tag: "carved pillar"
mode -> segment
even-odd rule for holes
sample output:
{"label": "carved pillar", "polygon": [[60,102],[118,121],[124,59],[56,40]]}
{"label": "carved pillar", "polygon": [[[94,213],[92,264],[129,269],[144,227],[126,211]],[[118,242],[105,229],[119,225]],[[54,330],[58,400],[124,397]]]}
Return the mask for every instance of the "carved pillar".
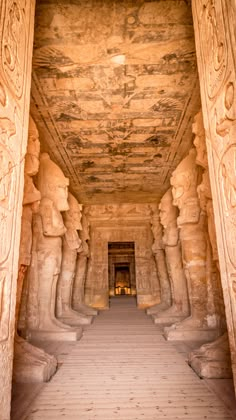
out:
{"label": "carved pillar", "polygon": [[[194,119],[193,130],[195,137],[194,142],[197,152],[196,160],[197,164],[204,168],[203,178],[201,183],[198,187],[198,192],[201,209],[207,214],[208,228],[208,232],[206,232],[209,251],[208,266],[208,304],[209,314],[212,318],[212,322],[218,323],[223,332],[226,330],[225,317],[225,310],[223,300],[223,296],[219,268],[219,260],[216,239],[215,224],[209,175],[205,135],[202,116],[202,112],[199,112]],[[202,346],[198,349],[190,353],[189,358],[189,362],[192,367],[200,377],[215,378],[228,378],[232,376],[230,353],[227,333],[225,332],[222,336],[213,342]]]}
{"label": "carved pillar", "polygon": [[236,70],[236,54],[235,21],[236,17],[235,2],[231,0],[226,2],[221,0],[208,2],[193,0],[193,13],[196,45],[202,104],[204,125],[206,132],[209,169],[213,200],[221,276],[225,305],[234,380],[236,387],[236,222],[235,192],[236,186],[235,177],[236,145],[235,141],[236,135],[236,117],[235,113],[236,105],[235,90]]}
{"label": "carved pillar", "polygon": [[183,267],[179,234],[177,226],[177,208],[172,204],[173,200],[171,189],[169,189],[163,197],[160,203],[159,210],[160,208],[160,220],[164,230],[163,243],[165,248],[167,267],[171,286],[172,302],[171,307],[153,316],[155,323],[172,323],[185,318],[189,315],[189,309],[187,285]]}
{"label": "carved pillar", "polygon": [[65,226],[67,230],[63,238],[62,245],[62,262],[57,288],[57,308],[56,312],[57,316],[61,321],[73,326],[82,325],[89,325],[92,321],[92,317],[79,312],[72,309],[72,292],[75,275],[77,256],[79,251],[81,251],[82,243],[79,237],[78,230],[82,230],[81,221],[81,215],[82,207],[70,192],[68,195],[69,210],[63,213],[63,218]]}
{"label": "carved pillar", "polygon": [[81,224],[83,229],[79,231],[79,236],[81,241],[81,245],[82,245],[78,254],[76,266],[74,283],[73,287],[72,302],[72,308],[86,315],[91,315],[95,316],[98,312],[84,303],[85,285],[86,278],[87,274],[87,270],[89,254],[89,247],[88,242],[90,238],[89,231],[89,223],[83,211]]}
{"label": "carved pillar", "polygon": [[219,334],[219,330],[212,324],[208,312],[207,302],[208,294],[207,296],[206,258],[207,254],[206,231],[206,216],[201,211],[197,191],[197,186],[199,182],[200,169],[196,164],[196,149],[191,149],[187,157],[183,159],[174,172],[171,179],[172,189],[174,199],[173,204],[179,207],[180,213],[177,222],[180,232],[180,236],[184,269],[187,277],[189,294],[191,316],[183,321],[165,329],[165,335],[168,340],[210,340],[216,338]]}
{"label": "carved pillar", "polygon": [[[25,159],[25,179],[23,205],[23,209],[21,227],[21,236],[19,262],[19,269],[17,283],[16,314],[16,329],[17,329],[22,291],[25,274],[31,261],[32,243],[32,220],[33,214],[37,212],[39,208],[39,204],[41,197],[40,192],[35,188],[32,177],[37,174],[39,166],[39,157],[40,145],[38,137],[38,131],[32,118],[30,116],[29,129],[29,133],[26,158]],[[55,372],[57,366],[57,362],[54,356],[49,355],[42,350],[30,344],[18,335],[17,330],[15,334],[14,357],[14,364],[13,375],[14,381],[23,383],[30,382],[35,382],[48,381]]]}
{"label": "carved pillar", "polygon": [[29,101],[33,36],[34,14],[35,3],[33,0],[26,2],[3,0],[0,4],[0,24],[1,28],[0,41],[1,54],[0,67],[0,221],[0,309],[0,370],[1,374],[0,385],[1,392],[0,401],[0,420],[10,420],[10,408],[13,350],[15,319],[16,283],[18,271],[18,262],[20,238],[24,175],[24,155],[26,151],[27,143],[29,112]]}
{"label": "carved pillar", "polygon": [[27,329],[28,337],[43,340],[76,340],[81,337],[82,330],[74,330],[62,323],[55,317],[56,293],[57,284],[60,271],[62,254],[62,237],[66,231],[60,211],[65,211],[69,209],[67,200],[68,194],[67,190],[68,186],[68,180],[57,165],[52,161],[47,153],[42,153],[40,160],[40,164],[38,176],[38,187],[42,197],[38,214],[34,215],[33,228],[33,237],[32,260],[29,269],[29,294],[28,298],[27,317],[28,328]]}
{"label": "carved pillar", "polygon": [[171,294],[170,283],[168,275],[166,263],[166,259],[162,237],[163,234],[162,227],[159,216],[159,212],[157,212],[152,216],[151,223],[151,227],[154,239],[154,243],[153,244],[152,249],[155,259],[157,270],[157,274],[159,278],[160,283],[160,287],[161,301],[160,303],[151,307],[147,309],[147,314],[150,315],[158,313],[170,307],[171,305]]}

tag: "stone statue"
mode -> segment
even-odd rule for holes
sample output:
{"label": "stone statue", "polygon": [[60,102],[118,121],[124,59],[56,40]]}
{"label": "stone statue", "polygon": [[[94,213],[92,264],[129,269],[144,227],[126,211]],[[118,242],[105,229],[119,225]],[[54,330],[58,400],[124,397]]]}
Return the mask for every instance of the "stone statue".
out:
{"label": "stone statue", "polygon": [[43,153],[40,158],[40,164],[38,176],[38,188],[41,193],[42,198],[40,203],[39,212],[34,216],[33,225],[33,241],[32,260],[29,272],[29,290],[27,323],[28,323],[27,333],[30,338],[42,340],[77,340],[82,335],[82,328],[75,330],[59,321],[55,316],[56,294],[57,283],[60,271],[62,254],[62,236],[67,232],[60,212],[69,210],[68,199],[68,186],[69,182],[60,169],[50,158],[47,153]]}
{"label": "stone statue", "polygon": [[173,198],[171,190],[170,188],[164,195],[159,205],[160,215],[160,221],[164,229],[163,242],[165,248],[167,267],[171,286],[172,302],[171,307],[153,316],[155,323],[172,323],[185,318],[189,315],[189,307],[187,285],[183,268],[181,250],[178,228],[177,227],[177,214],[178,216],[177,208],[172,204]]}
{"label": "stone statue", "polygon": [[171,292],[170,283],[168,275],[166,263],[166,259],[162,237],[163,235],[163,230],[162,226],[160,222],[159,212],[158,211],[153,214],[151,221],[151,227],[154,239],[154,242],[152,247],[152,251],[154,255],[156,264],[158,277],[159,277],[160,285],[161,302],[147,309],[147,314],[150,315],[158,313],[165,310],[171,306]]}
{"label": "stone statue", "polygon": [[72,309],[72,292],[75,275],[77,255],[82,249],[82,243],[77,231],[82,229],[81,223],[82,207],[70,192],[68,195],[69,210],[63,213],[63,218],[66,229],[66,233],[63,237],[62,254],[62,261],[60,274],[57,287],[57,309],[56,314],[59,319],[67,324],[76,326],[82,324],[84,325],[92,323],[92,317],[84,314]]}
{"label": "stone statue", "polygon": [[86,315],[92,315],[94,316],[98,314],[98,311],[91,307],[90,307],[84,303],[84,294],[85,284],[87,272],[89,253],[89,247],[88,242],[90,238],[89,231],[89,224],[88,220],[84,211],[83,210],[81,223],[82,225],[82,230],[79,231],[79,235],[81,242],[81,247],[78,253],[73,291],[72,300],[72,305],[73,309],[78,311]]}
{"label": "stone statue", "polygon": [[39,204],[41,195],[34,185],[32,178],[38,172],[39,164],[39,155],[40,147],[37,128],[31,116],[30,118],[29,125],[28,146],[25,161],[25,179],[22,218],[20,247],[19,258],[19,267],[17,285],[16,310],[15,316],[16,318],[16,327],[14,351],[14,361],[13,378],[15,382],[29,382],[48,381],[55,372],[57,366],[57,362],[54,356],[49,355],[42,350],[32,345],[19,336],[17,332],[17,328],[23,284],[27,269],[31,262],[32,242],[32,220],[33,214],[39,210]]}
{"label": "stone statue", "polygon": [[[228,337],[226,330],[225,312],[220,274],[219,263],[214,216],[211,188],[208,168],[207,155],[205,136],[205,132],[201,115],[193,126],[193,130],[195,135],[194,143],[197,153],[197,163],[204,168],[202,183],[198,187],[198,192],[201,209],[206,212],[208,224],[208,235],[212,253],[211,251],[210,272],[211,279],[215,280],[211,290],[215,307],[216,316],[219,318],[220,326],[224,332],[219,338],[212,342],[204,345],[190,353],[189,358],[189,363],[200,377],[215,378],[227,378],[232,377],[232,373],[230,353]],[[199,142],[199,131],[201,138],[201,142]]]}
{"label": "stone statue", "polygon": [[175,324],[170,327],[165,328],[165,337],[170,340],[207,340],[216,338],[220,333],[211,322],[207,308],[208,300],[208,296],[206,272],[206,257],[207,253],[206,232],[206,217],[201,211],[197,191],[197,187],[199,183],[200,169],[196,164],[196,150],[192,148],[186,158],[182,160],[172,175],[171,181],[173,196],[173,204],[179,208],[180,212],[177,222],[180,232],[180,236],[182,251],[183,264],[188,283],[190,305],[191,315],[183,321]]}

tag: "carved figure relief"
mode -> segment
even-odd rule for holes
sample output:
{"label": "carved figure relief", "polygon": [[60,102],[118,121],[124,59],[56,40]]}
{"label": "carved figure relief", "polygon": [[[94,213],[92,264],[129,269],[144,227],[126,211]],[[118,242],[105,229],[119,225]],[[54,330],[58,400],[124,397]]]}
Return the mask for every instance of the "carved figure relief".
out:
{"label": "carved figure relief", "polygon": [[222,0],[201,0],[199,3],[199,19],[201,23],[201,29],[200,34],[201,40],[201,44],[206,62],[206,66],[207,70],[205,74],[207,90],[209,99],[212,99],[216,96],[224,82],[227,70],[228,60],[228,53],[226,45],[226,38],[224,18],[222,12]]}
{"label": "carved figure relief", "polygon": [[3,26],[2,55],[2,65],[4,73],[10,89],[14,89],[14,93],[19,99],[22,95],[24,83],[25,62],[27,58],[25,55],[26,51],[26,44],[27,40],[25,22],[25,10],[22,4],[19,0],[13,0],[6,2],[5,18],[4,19]]}
{"label": "carved figure relief", "polygon": [[[214,20],[209,21],[201,18],[207,10],[203,2],[193,0],[193,13],[196,37],[196,46],[198,50],[198,64],[202,91],[208,92],[208,74],[213,74],[215,82],[215,88],[211,96],[207,95],[202,95],[204,124],[207,134],[207,143],[209,167],[212,189],[219,257],[226,312],[233,371],[235,385],[236,383],[235,359],[236,349],[236,321],[236,306],[235,281],[236,275],[235,252],[236,237],[235,222],[235,139],[236,130],[235,97],[235,81],[236,77],[235,60],[235,52],[236,44],[234,24],[235,10],[233,5],[228,8],[229,4],[222,1],[207,2],[214,7]],[[219,56],[218,65],[213,68],[212,63],[215,56]],[[207,30],[209,33],[209,42],[204,39]],[[209,25],[214,24],[214,31],[209,32]],[[215,43],[216,49],[208,48]]]}
{"label": "carved figure relief", "polygon": [[0,397],[1,417],[5,419],[10,418],[10,408],[13,352],[14,332],[15,324],[14,320],[16,284],[18,269],[18,254],[20,237],[21,211],[23,192],[23,153],[26,149],[28,120],[27,111],[29,107],[30,79],[30,65],[32,57],[32,46],[33,42],[32,35],[31,19],[34,3],[16,0],[2,0],[0,4],[0,19],[1,23],[0,42],[1,57],[0,68],[0,227],[0,300],[1,304],[0,323],[0,363],[1,373],[0,386],[2,390]]}
{"label": "carved figure relief", "polygon": [[[11,149],[10,140],[16,133],[15,125],[9,118],[2,118],[0,121],[0,222],[1,220],[0,229],[0,264],[7,260],[9,252],[11,248],[12,232],[12,213],[14,202],[16,187],[16,181],[15,164]],[[8,236],[8,240],[4,239]]]}

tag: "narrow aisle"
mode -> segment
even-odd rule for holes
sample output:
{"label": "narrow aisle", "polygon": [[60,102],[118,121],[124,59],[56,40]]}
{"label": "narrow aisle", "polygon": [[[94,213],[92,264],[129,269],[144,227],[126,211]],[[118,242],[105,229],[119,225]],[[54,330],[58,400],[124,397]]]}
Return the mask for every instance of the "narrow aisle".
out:
{"label": "narrow aisle", "polygon": [[135,299],[126,297],[112,298],[110,311],[104,311],[95,319],[94,323],[84,334],[83,338],[74,348],[50,383],[46,385],[32,407],[31,414],[27,416],[27,420],[113,420],[117,419],[128,420],[201,420],[205,419],[214,420],[227,420],[232,418],[224,406],[217,398],[193,372],[173,346],[164,340],[161,333],[144,311],[138,310],[136,306]]}

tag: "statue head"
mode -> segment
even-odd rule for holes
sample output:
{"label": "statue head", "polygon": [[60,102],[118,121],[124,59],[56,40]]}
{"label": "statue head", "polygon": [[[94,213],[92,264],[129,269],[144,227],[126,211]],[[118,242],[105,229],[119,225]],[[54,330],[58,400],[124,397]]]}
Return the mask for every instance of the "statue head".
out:
{"label": "statue head", "polygon": [[40,147],[39,136],[37,128],[35,123],[32,117],[30,116],[29,122],[28,139],[27,150],[25,158],[25,173],[31,176],[35,176],[39,169],[39,159]]}
{"label": "statue head", "polygon": [[204,130],[202,111],[200,110],[198,114],[194,117],[194,121],[192,125],[192,131],[195,135],[194,142],[193,142],[196,149],[197,154],[196,157],[196,163],[206,169],[208,168],[208,161],[207,156],[206,141],[205,128]]}
{"label": "statue head", "polygon": [[173,204],[180,209],[185,205],[187,199],[192,198],[197,198],[197,186],[199,174],[199,171],[196,164],[196,149],[191,149],[188,155],[182,160],[173,173],[170,182],[172,186]]}
{"label": "statue head", "polygon": [[38,175],[38,186],[40,193],[41,191],[42,198],[47,198],[53,201],[59,211],[65,211],[69,210],[68,197],[68,193],[69,179],[65,177],[63,173],[59,167],[52,161],[47,153],[42,153],[40,157],[40,163]]}
{"label": "statue head", "polygon": [[166,229],[171,223],[177,220],[178,210],[173,204],[173,197],[171,188],[169,188],[162,198],[159,205],[160,215],[160,222],[162,226]]}
{"label": "statue head", "polygon": [[34,212],[36,212],[38,210],[40,201],[41,199],[41,195],[40,191],[36,188],[33,182],[33,178],[26,174],[25,173],[24,190],[23,205],[26,205],[30,204],[34,205],[33,208]]}
{"label": "statue head", "polygon": [[82,205],[78,203],[78,202],[74,196],[69,192],[68,194],[68,198],[69,210],[65,212],[63,217],[64,217],[66,228],[68,224],[76,230],[82,230],[81,220],[82,214]]}

